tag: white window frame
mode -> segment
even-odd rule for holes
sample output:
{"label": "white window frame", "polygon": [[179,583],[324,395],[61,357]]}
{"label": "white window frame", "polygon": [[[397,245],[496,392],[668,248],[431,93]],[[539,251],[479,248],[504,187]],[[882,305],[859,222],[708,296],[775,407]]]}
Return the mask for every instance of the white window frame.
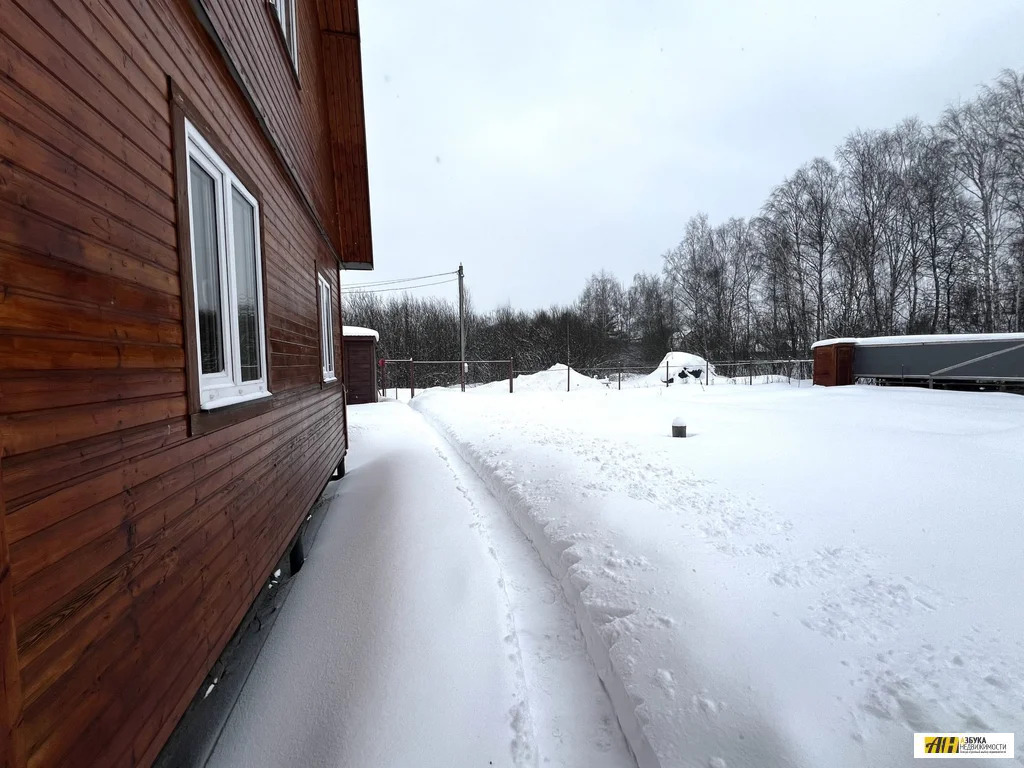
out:
{"label": "white window frame", "polygon": [[298,75],[297,27],[296,25],[298,0],[269,0],[274,9],[275,15],[285,41],[285,46],[288,51],[294,71]]}
{"label": "white window frame", "polygon": [[325,384],[337,380],[333,326],[333,292],[330,284],[323,275],[318,275],[318,289],[320,320],[322,379]]}
{"label": "white window frame", "polygon": [[[270,396],[267,374],[265,313],[263,298],[262,253],[259,222],[259,203],[187,118],[185,124],[187,158],[188,206],[190,225],[193,294],[197,358],[193,361],[199,373],[200,395],[200,408],[205,411]],[[199,298],[195,259],[195,228],[192,219],[192,160],[214,179],[217,204],[217,253],[222,302],[221,323],[222,346],[225,365],[223,372],[203,374],[198,302]],[[237,191],[253,207],[259,356],[261,379],[242,382],[234,242],[232,191]]]}

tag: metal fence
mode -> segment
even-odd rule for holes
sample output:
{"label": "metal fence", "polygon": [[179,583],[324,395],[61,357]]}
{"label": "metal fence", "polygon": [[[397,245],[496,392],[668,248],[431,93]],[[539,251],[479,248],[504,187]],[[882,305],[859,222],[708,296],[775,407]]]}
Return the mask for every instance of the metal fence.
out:
{"label": "metal fence", "polygon": [[787,383],[811,381],[813,377],[813,360],[809,359],[788,360],[755,360],[715,363],[711,363],[719,377],[727,378],[733,383],[741,383],[745,380],[750,385],[757,383]]}
{"label": "metal fence", "polygon": [[[559,375],[564,374],[566,391],[571,391],[574,384],[573,377],[581,375],[615,389],[669,386],[681,372],[681,367],[664,364],[625,366],[582,366],[577,369],[515,369],[513,360],[467,360],[463,367],[459,361],[443,360],[385,359],[379,363],[379,384],[382,394],[394,389],[397,398],[398,390],[409,390],[412,398],[418,389],[459,386],[462,390],[506,381],[509,393],[514,393],[516,376],[549,372]],[[702,369],[688,368],[687,380],[710,386],[726,384],[789,383],[811,381],[813,360],[748,360],[706,364]]]}
{"label": "metal fence", "polygon": [[467,388],[507,380],[511,393],[514,374],[512,360],[466,360],[464,366],[457,360],[451,361],[400,359],[384,359],[379,362],[379,384],[382,394],[386,394],[389,389],[396,390],[409,389],[411,397],[415,397],[416,390],[434,387],[450,387],[459,386],[463,391]]}

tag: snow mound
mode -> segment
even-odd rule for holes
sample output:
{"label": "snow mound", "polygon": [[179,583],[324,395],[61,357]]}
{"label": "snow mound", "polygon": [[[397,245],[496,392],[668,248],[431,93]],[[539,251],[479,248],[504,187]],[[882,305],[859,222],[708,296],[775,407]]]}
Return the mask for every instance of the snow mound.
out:
{"label": "snow mound", "polygon": [[[690,383],[694,378],[698,378],[703,382],[708,375],[713,378],[716,374],[713,366],[709,366],[708,362],[700,356],[684,352],[669,352],[664,357],[656,370],[641,379],[638,386],[649,386],[664,385],[666,381],[666,370],[672,383]],[[700,372],[699,377],[696,372]]]}
{"label": "snow mound", "polygon": [[[566,364],[555,364],[546,370],[531,374],[522,374],[515,377],[514,382],[514,392],[566,392],[567,380]],[[603,389],[607,386],[603,381],[589,377],[570,368],[568,376],[571,390]],[[507,392],[507,380],[485,386],[502,388]]]}

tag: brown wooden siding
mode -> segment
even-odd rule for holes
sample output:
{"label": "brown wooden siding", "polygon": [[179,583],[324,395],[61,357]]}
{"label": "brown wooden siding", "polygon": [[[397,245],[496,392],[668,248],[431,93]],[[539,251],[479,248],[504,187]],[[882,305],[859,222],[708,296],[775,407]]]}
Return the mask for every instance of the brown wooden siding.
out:
{"label": "brown wooden siding", "polygon": [[[9,556],[4,526],[0,524],[0,767],[17,766],[23,763],[20,722],[22,706],[22,696],[20,678],[20,666],[18,660],[16,630],[13,613],[13,580],[11,574]],[[2,522],[5,508],[2,484],[0,482],[0,523]]]}
{"label": "brown wooden siding", "polygon": [[336,193],[338,204],[342,262],[347,269],[372,269],[373,265],[365,122],[363,103],[362,75],[357,0],[321,0],[320,6],[326,79],[326,93]]}
{"label": "brown wooden siding", "polygon": [[[0,0],[0,272],[0,697],[0,766],[149,765],[347,448],[342,386],[321,384],[316,271],[326,274],[337,296],[338,272],[334,255],[189,0],[81,0]],[[170,81],[184,92],[260,197],[271,402],[255,416],[196,432],[186,394],[192,357],[186,353]],[[263,0],[209,2],[205,3],[246,66],[254,94],[304,189],[326,222],[339,222],[322,68],[320,9],[300,2],[300,90],[287,72]],[[335,306],[336,356],[341,362],[340,313]]]}
{"label": "brown wooden siding", "polygon": [[297,176],[319,215],[340,253],[337,224],[337,208],[330,164],[322,161],[329,155],[329,140],[324,95],[325,81],[320,41],[320,29],[315,7],[309,2],[297,2],[299,72],[296,76],[273,11],[268,0],[199,0],[205,8],[234,65],[244,80],[269,131],[282,150],[286,163]]}

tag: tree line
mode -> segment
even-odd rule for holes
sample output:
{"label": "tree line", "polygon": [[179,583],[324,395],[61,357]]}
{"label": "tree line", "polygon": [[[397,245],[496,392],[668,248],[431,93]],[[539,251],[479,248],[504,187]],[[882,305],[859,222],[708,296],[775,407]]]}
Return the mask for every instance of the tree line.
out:
{"label": "tree line", "polygon": [[[638,273],[628,286],[603,270],[591,276],[573,304],[530,312],[504,307],[486,313],[468,312],[467,358],[516,358],[516,368],[539,369],[567,359],[576,367],[656,363],[669,349],[682,349],[718,361],[808,356],[812,342],[829,337],[1024,330],[1024,73],[1007,70],[968,102],[950,106],[934,125],[910,117],[889,130],[855,130],[836,148],[833,158],[815,157],[777,185],[755,215],[715,223],[703,212],[689,218],[679,244],[664,253],[661,274]],[[379,329],[383,350],[395,357],[459,359],[458,308],[453,302],[404,296],[384,300],[375,294],[353,294],[346,298],[346,321]]]}

